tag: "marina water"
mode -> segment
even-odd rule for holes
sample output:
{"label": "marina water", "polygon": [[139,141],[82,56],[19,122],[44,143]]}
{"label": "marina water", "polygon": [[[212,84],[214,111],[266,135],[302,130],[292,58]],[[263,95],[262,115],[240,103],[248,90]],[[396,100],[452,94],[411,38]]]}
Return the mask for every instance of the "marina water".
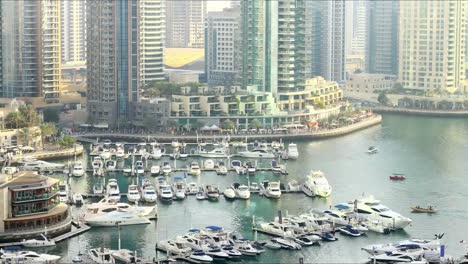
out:
{"label": "marina water", "polygon": [[[413,223],[405,229],[386,235],[371,232],[366,236],[356,238],[340,236],[337,242],[322,243],[322,247],[307,247],[300,251],[270,250],[257,257],[245,257],[237,261],[243,263],[297,263],[301,256],[305,262],[336,263],[365,262],[369,256],[359,248],[366,245],[396,241],[412,237],[433,238],[435,234],[445,233],[443,241],[447,246],[447,253],[456,256],[464,253],[459,241],[468,238],[468,120],[385,115],[382,125],[339,138],[317,141],[297,141],[300,154],[300,159],[287,161],[288,176],[276,176],[269,172],[258,172],[249,179],[258,183],[264,179],[279,180],[283,183],[293,180],[303,181],[311,169],[322,170],[333,188],[333,194],[328,198],[309,198],[302,194],[283,194],[279,200],[272,200],[253,194],[250,200],[227,201],[220,196],[219,202],[199,201],[192,196],[182,201],[174,201],[170,204],[159,203],[159,220],[148,225],[122,227],[122,247],[137,251],[147,259],[155,256],[155,245],[157,241],[183,234],[191,228],[202,228],[209,225],[216,225],[239,232],[247,238],[255,238],[251,228],[254,214],[257,220],[272,221],[278,210],[292,214],[304,213],[312,209],[325,209],[338,203],[352,200],[363,194],[372,194],[393,210],[413,219]],[[63,255],[62,262],[69,262],[79,251],[84,252],[90,248],[105,247],[117,248],[117,228],[92,228],[89,232],[59,244],[55,248],[47,249],[48,253]],[[221,191],[235,182],[247,183],[247,177],[236,175],[233,171],[225,176],[219,176],[214,172],[204,172],[198,177],[187,176],[187,182],[195,181],[199,184],[218,184]],[[93,184],[103,180],[88,173],[86,177],[69,179],[74,192],[91,193]],[[410,213],[410,206],[432,204],[439,212],[432,215]],[[137,179],[118,173],[110,174],[117,178],[122,192],[126,192],[128,184]],[[404,173],[407,177],[406,181],[394,182],[387,178],[393,173]],[[379,147],[379,154],[369,155],[365,152],[370,145]],[[190,158],[186,161],[177,161],[177,167],[189,165]],[[265,160],[262,167],[269,167],[269,160]],[[258,233],[258,239],[268,238]],[[87,162],[90,169],[89,157],[84,157]],[[183,172],[171,174],[183,176]],[[78,214],[74,207],[74,215]]]}

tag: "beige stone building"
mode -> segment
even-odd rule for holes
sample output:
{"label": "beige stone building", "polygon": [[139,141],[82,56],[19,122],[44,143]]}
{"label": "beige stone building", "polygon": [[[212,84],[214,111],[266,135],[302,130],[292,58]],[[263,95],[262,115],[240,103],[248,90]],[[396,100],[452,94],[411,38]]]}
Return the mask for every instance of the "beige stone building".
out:
{"label": "beige stone building", "polygon": [[459,86],[460,81],[465,78],[465,52],[466,30],[466,14],[467,2],[458,0],[433,1],[421,0],[400,1],[400,24],[399,81],[405,88],[414,89],[455,91]]}
{"label": "beige stone building", "polygon": [[383,74],[377,74],[361,73],[359,74],[350,74],[344,86],[344,90],[345,96],[349,93],[357,92],[358,93],[375,93],[384,90],[392,89],[396,81],[396,76]]}

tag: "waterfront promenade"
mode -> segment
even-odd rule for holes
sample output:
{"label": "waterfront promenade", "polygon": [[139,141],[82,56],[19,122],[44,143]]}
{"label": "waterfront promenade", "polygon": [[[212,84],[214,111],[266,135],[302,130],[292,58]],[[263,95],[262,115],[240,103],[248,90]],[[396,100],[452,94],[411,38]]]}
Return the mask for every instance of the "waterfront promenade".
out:
{"label": "waterfront promenade", "polygon": [[436,110],[414,109],[408,108],[388,107],[387,107],[378,106],[370,108],[376,113],[390,113],[406,115],[432,116],[433,117],[468,117],[468,111],[460,110],[454,110],[450,111],[446,110]]}
{"label": "waterfront promenade", "polygon": [[231,140],[243,140],[247,138],[249,140],[274,140],[285,139],[289,140],[314,139],[322,139],[342,136],[348,134],[373,126],[380,124],[382,121],[382,115],[373,115],[361,121],[342,127],[331,129],[326,129],[314,131],[306,130],[293,130],[286,133],[262,134],[206,134],[174,135],[165,133],[145,134],[113,133],[86,133],[72,135],[77,138],[78,141],[89,142],[94,142],[96,138],[104,139],[125,140],[156,140],[162,142],[169,142],[176,140],[187,142],[196,142],[196,140],[206,140],[229,135]]}
{"label": "waterfront promenade", "polygon": [[65,158],[77,156],[82,154],[84,150],[83,145],[78,144],[74,147],[70,148],[63,148],[52,150],[45,150],[37,151],[29,153],[20,154],[12,156],[10,161],[7,161],[11,164],[15,164],[19,161],[23,159],[34,159],[45,160]]}

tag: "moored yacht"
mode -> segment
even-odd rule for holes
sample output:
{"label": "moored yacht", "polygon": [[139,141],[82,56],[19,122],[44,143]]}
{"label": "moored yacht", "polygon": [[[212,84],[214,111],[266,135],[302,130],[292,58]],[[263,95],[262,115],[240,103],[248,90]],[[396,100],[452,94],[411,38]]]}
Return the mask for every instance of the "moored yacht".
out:
{"label": "moored yacht", "polygon": [[190,166],[189,173],[190,175],[199,176],[201,173],[200,167],[198,162],[196,161],[192,161],[191,165]]}
{"label": "moored yacht", "polygon": [[1,263],[11,264],[16,263],[23,263],[27,264],[32,263],[42,263],[47,264],[52,263],[56,263],[61,257],[59,256],[47,254],[41,254],[31,251],[5,251],[1,250],[0,257]]}
{"label": "moored yacht", "polygon": [[120,192],[118,184],[116,179],[109,179],[107,184],[106,187],[106,193],[109,200],[117,202],[120,201]]}
{"label": "moored yacht", "polygon": [[164,202],[170,202],[173,200],[173,196],[174,196],[170,185],[164,180],[160,178],[158,184],[158,190],[159,198]]}
{"label": "moored yacht", "polygon": [[70,200],[69,192],[69,188],[68,184],[64,183],[61,183],[59,186],[59,198],[60,202],[64,203],[68,203]]}
{"label": "moored yacht", "polygon": [[141,160],[137,160],[139,161],[136,161],[135,166],[135,172],[138,174],[144,174],[145,170],[144,172],[144,166],[142,161]]}
{"label": "moored yacht", "polygon": [[234,189],[236,194],[236,197],[240,199],[249,199],[250,197],[250,192],[249,187],[245,185],[241,185],[238,183],[234,183],[233,186]]}
{"label": "moored yacht", "polygon": [[111,264],[115,263],[115,259],[112,256],[112,250],[105,248],[93,248],[95,249],[90,249],[88,252],[88,256],[94,263],[103,264]]}
{"label": "moored yacht", "polygon": [[301,188],[304,193],[308,196],[314,196],[327,197],[331,194],[332,190],[332,189],[324,175],[321,171],[311,171],[306,180],[302,185]]}
{"label": "moored yacht", "polygon": [[134,203],[139,202],[140,198],[140,194],[138,190],[138,186],[134,184],[130,184],[132,185],[129,185],[127,194],[127,198],[129,202]]}
{"label": "moored yacht", "polygon": [[287,155],[289,159],[297,159],[299,157],[299,153],[297,148],[297,144],[293,143],[290,143],[288,146],[288,148]]}
{"label": "moored yacht", "polygon": [[186,197],[187,188],[185,182],[182,177],[178,176],[176,177],[174,177],[174,182],[172,188],[173,186],[174,195],[176,199],[181,200],[185,199]]}
{"label": "moored yacht", "polygon": [[206,160],[205,160],[203,164],[204,168],[204,169],[209,170],[213,170],[215,166],[215,164],[213,160],[209,159],[208,159]]}
{"label": "moored yacht", "polygon": [[225,148],[223,147],[219,147],[212,149],[214,150],[209,151],[199,146],[197,150],[194,154],[197,154],[202,157],[207,158],[223,158],[227,156],[227,152]]}
{"label": "moored yacht", "polygon": [[277,199],[281,197],[280,182],[275,182],[263,181],[261,185],[263,195],[268,198],[272,198]]}
{"label": "moored yacht", "polygon": [[77,177],[81,177],[85,174],[85,170],[81,161],[77,161],[73,166],[72,172],[72,176]]}
{"label": "moored yacht", "polygon": [[206,185],[205,190],[206,195],[209,199],[216,200],[219,198],[219,191],[218,187],[217,187],[213,185]]}
{"label": "moored yacht", "polygon": [[223,161],[219,161],[217,166],[216,173],[219,175],[226,175],[228,172],[227,168],[224,162]]}
{"label": "moored yacht", "polygon": [[117,166],[117,162],[114,160],[107,160],[106,163],[106,171],[115,171]]}
{"label": "moored yacht", "polygon": [[275,158],[275,155],[265,149],[261,148],[258,148],[251,151],[247,149],[238,153],[239,156],[247,158],[259,158],[257,159],[266,158]]}
{"label": "moored yacht", "polygon": [[160,174],[161,170],[161,169],[160,165],[153,165],[152,167],[151,165],[150,172],[152,176],[158,176]]}
{"label": "moored yacht", "polygon": [[196,183],[195,182],[191,182],[187,184],[187,194],[192,195],[193,195],[197,194],[198,190],[198,187]]}
{"label": "moored yacht", "polygon": [[157,198],[157,194],[153,184],[148,180],[144,180],[142,184],[141,193],[142,200],[148,203],[152,203],[156,202]]}
{"label": "moored yacht", "polygon": [[168,175],[172,172],[172,169],[169,163],[170,162],[164,162],[163,167],[162,165],[162,170],[163,174],[167,176]]}
{"label": "moored yacht", "polygon": [[65,168],[65,164],[52,163],[32,158],[28,158],[22,160],[18,162],[18,166],[20,170],[33,171],[48,171],[61,170]]}

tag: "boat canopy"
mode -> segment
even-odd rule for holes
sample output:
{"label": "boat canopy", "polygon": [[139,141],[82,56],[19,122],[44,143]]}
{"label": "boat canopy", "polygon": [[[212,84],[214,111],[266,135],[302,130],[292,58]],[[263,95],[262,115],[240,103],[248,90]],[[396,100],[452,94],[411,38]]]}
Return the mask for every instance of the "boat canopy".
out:
{"label": "boat canopy", "polygon": [[349,209],[350,207],[344,204],[337,204],[339,205],[335,205],[335,208],[343,210],[345,209]]}
{"label": "boat canopy", "polygon": [[223,230],[223,228],[218,226],[206,226],[206,228],[214,231],[218,231]]}

